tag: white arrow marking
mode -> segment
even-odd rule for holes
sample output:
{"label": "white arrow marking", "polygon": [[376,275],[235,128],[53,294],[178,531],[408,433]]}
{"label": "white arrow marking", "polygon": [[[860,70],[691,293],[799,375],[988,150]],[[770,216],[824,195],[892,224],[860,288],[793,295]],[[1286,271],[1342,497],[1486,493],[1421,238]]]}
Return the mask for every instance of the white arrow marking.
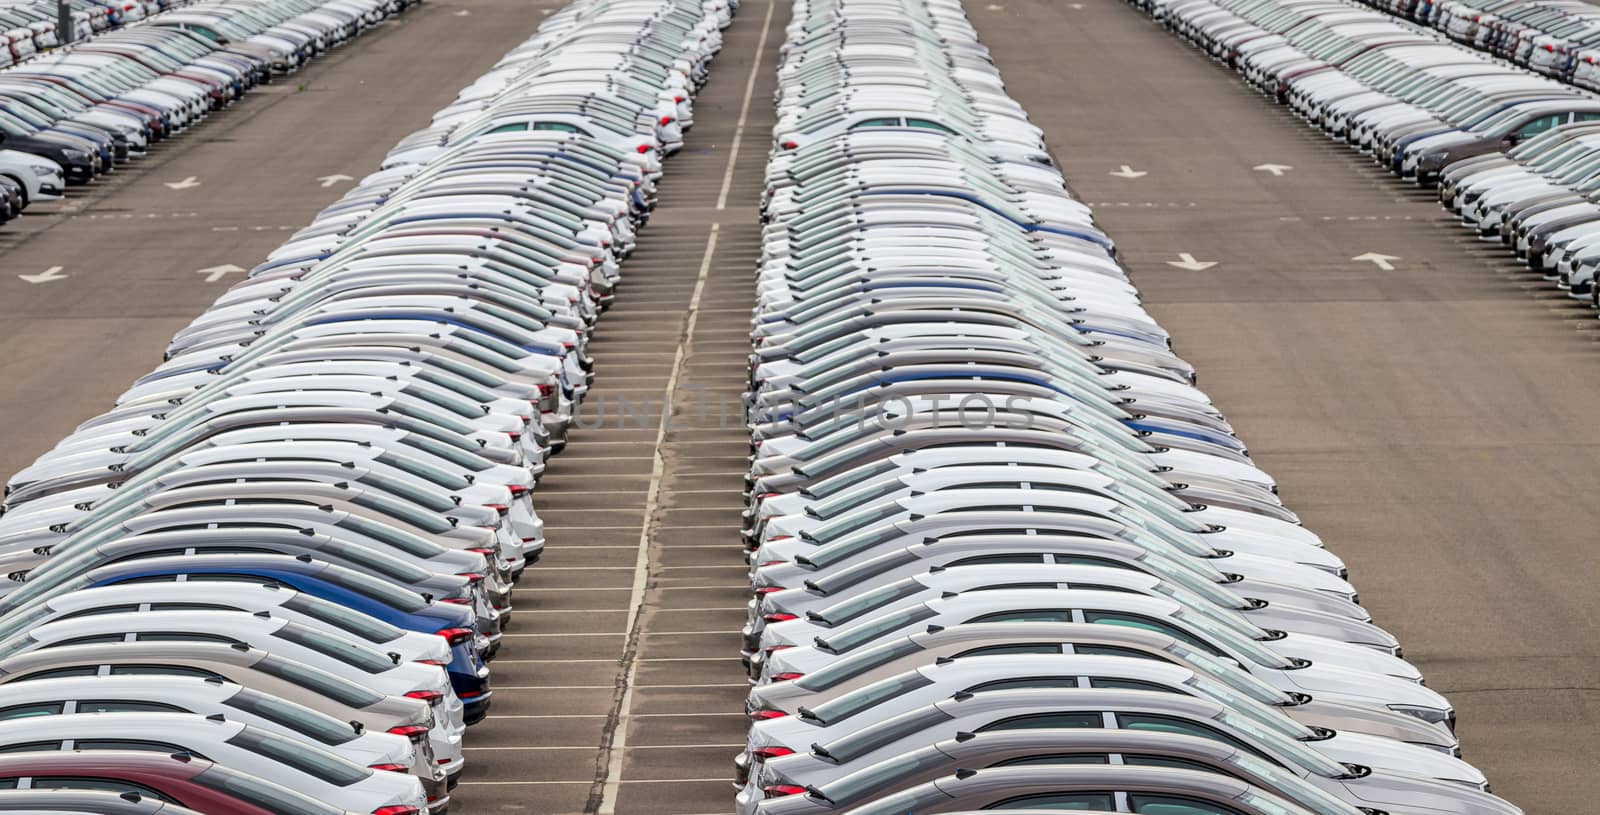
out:
{"label": "white arrow marking", "polygon": [[1135,170],[1128,165],[1123,164],[1119,170],[1110,172],[1109,175],[1131,179],[1135,179],[1147,175],[1148,171],[1139,171]]}
{"label": "white arrow marking", "polygon": [[991,11],[1004,11],[1004,6],[996,4],[990,4],[986,6],[986,10]]}
{"label": "white arrow marking", "polygon": [[69,276],[61,273],[63,267],[59,266],[52,266],[43,272],[38,274],[24,275],[18,275],[19,278],[32,284],[36,284],[57,281]]}
{"label": "white arrow marking", "polygon": [[1293,169],[1291,165],[1269,164],[1262,164],[1251,168],[1256,171],[1267,172],[1276,177],[1280,177],[1284,175],[1286,171]]}
{"label": "white arrow marking", "polygon": [[181,181],[175,182],[164,182],[164,185],[171,189],[178,190],[182,190],[200,186],[201,183],[196,176],[189,176]]}
{"label": "white arrow marking", "polygon": [[1166,261],[1167,265],[1173,266],[1178,268],[1195,271],[1202,270],[1215,266],[1217,262],[1211,261],[1198,261],[1192,254],[1186,253],[1178,253],[1179,261]]}
{"label": "white arrow marking", "polygon": [[222,279],[226,275],[230,273],[241,273],[246,271],[244,268],[231,264],[222,265],[200,269],[195,273],[206,275],[206,282],[216,282]]}
{"label": "white arrow marking", "polygon": [[1081,10],[1085,7],[1080,3],[1071,3],[1067,6],[1074,10]]}
{"label": "white arrow marking", "polygon": [[1389,271],[1396,267],[1389,261],[1400,260],[1399,256],[1391,256],[1379,253],[1369,252],[1351,258],[1352,261],[1362,262],[1363,261],[1369,261],[1375,264],[1380,270]]}
{"label": "white arrow marking", "polygon": [[466,9],[462,9],[456,12],[453,16],[462,17],[470,16],[471,12]]}
{"label": "white arrow marking", "polygon": [[324,176],[317,179],[321,182],[320,186],[323,188],[328,188],[342,181],[353,180],[352,176],[340,174],[334,174],[332,175]]}

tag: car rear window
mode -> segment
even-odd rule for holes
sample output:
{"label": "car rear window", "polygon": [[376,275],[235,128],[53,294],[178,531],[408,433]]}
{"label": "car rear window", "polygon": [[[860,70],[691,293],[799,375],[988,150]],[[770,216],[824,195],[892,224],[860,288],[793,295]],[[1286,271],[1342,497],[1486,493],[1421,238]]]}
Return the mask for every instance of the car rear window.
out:
{"label": "car rear window", "polygon": [[358,783],[372,775],[374,771],[329,752],[302,742],[298,742],[257,729],[247,727],[230,739],[226,743],[277,762],[328,783],[343,787]]}

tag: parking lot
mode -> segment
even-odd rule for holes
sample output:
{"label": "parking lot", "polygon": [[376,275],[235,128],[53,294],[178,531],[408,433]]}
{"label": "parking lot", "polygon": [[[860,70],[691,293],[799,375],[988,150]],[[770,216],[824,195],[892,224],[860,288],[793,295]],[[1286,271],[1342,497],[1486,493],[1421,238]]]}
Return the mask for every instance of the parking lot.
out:
{"label": "parking lot", "polygon": [[[1364,606],[1406,645],[1405,657],[1458,706],[1464,755],[1494,781],[1494,791],[1531,813],[1577,812],[1600,791],[1587,766],[1599,751],[1594,547],[1600,462],[1587,407],[1600,401],[1600,321],[1456,226],[1430,193],[1407,188],[1319,136],[1119,0],[967,0],[967,11],[1015,97],[1043,130],[1058,166],[1122,251],[1121,260],[1213,399],[1307,526],[1348,562]],[[787,0],[745,0],[695,106],[697,123],[662,180],[660,202],[590,347],[597,376],[569,445],[541,479],[536,500],[549,545],[517,586],[515,621],[494,664],[495,707],[466,740],[467,769],[450,811],[457,813],[710,815],[730,811],[730,759],[744,746],[746,682],[738,654],[749,584],[738,538],[749,439],[739,420],[761,235],[756,209],[771,138],[775,59],[790,14]],[[434,0],[270,89],[89,193],[34,209],[0,233],[0,337],[12,351],[0,363],[0,466],[15,472],[111,399],[158,359],[167,338],[384,156],[389,146],[531,32],[552,1]]]}

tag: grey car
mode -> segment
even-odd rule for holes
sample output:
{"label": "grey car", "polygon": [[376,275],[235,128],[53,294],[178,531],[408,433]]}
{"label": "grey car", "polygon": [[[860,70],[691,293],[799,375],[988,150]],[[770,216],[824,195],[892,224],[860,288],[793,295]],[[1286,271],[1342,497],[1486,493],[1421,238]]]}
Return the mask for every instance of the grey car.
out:
{"label": "grey car", "polygon": [[[946,813],[974,810],[1046,809],[1150,813],[1184,812],[1188,815],[1321,815],[1242,780],[1194,770],[1143,766],[1055,766],[1039,767],[1009,767],[961,771],[876,800],[865,805],[841,810],[852,815],[896,815],[902,813]],[[1359,810],[1347,806],[1341,815],[1358,815]]]}
{"label": "grey car", "polygon": [[[764,815],[805,815],[838,811],[968,769],[1014,766],[1085,765],[1117,765],[1175,767],[1233,777],[1269,791],[1321,815],[1347,813],[1350,807],[1379,807],[1394,814],[1470,813],[1485,815],[1515,815],[1519,810],[1496,797],[1451,783],[1373,770],[1350,780],[1327,779],[1310,774],[1298,775],[1266,757],[1234,744],[1179,733],[1125,729],[1055,729],[1045,728],[967,733],[887,760],[826,783],[814,785],[801,773],[791,776],[784,772],[784,759],[774,760],[768,769],[774,780],[763,792],[768,798],[757,810]],[[740,815],[749,814],[741,801]]]}

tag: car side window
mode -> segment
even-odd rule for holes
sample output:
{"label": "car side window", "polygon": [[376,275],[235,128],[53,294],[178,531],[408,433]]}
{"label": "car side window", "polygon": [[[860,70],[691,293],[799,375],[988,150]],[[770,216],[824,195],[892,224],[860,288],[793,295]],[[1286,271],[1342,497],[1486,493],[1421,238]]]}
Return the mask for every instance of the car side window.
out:
{"label": "car side window", "polygon": [[1072,653],[1082,655],[1114,656],[1164,662],[1169,662],[1160,657],[1141,650],[1117,646],[1089,644],[1072,644]]}
{"label": "car side window", "polygon": [[187,753],[198,757],[205,758],[178,745],[163,742],[128,739],[86,739],[75,741],[75,748],[83,750],[128,750],[177,754]]}
{"label": "car side window", "polygon": [[510,132],[523,132],[529,130],[529,125],[526,123],[510,123],[492,129],[486,132],[485,135]]}
{"label": "car side window", "polygon": [[901,121],[898,117],[881,117],[862,120],[851,126],[852,130],[857,129],[875,127],[892,127],[899,126]]}
{"label": "car side window", "polygon": [[1034,609],[1032,610],[1010,610],[981,615],[966,621],[972,623],[999,622],[1072,622],[1071,610],[1062,609]]}
{"label": "car side window", "polygon": [[1516,138],[1525,139],[1543,132],[1564,123],[1567,114],[1550,114],[1538,118],[1524,124],[1516,132]]}
{"label": "car side window", "polygon": [[139,611],[139,604],[120,604],[82,609],[58,616],[56,621],[109,614],[132,613]]}
{"label": "car side window", "polygon": [[531,129],[534,131],[549,131],[571,133],[587,135],[582,129],[574,125],[562,122],[548,121],[540,121],[533,124]]}
{"label": "car side window", "polygon": [[49,702],[9,706],[0,709],[0,720],[10,720],[52,715],[63,713],[65,702]]}
{"label": "car side window", "polygon": [[906,123],[909,127],[933,130],[948,134],[955,134],[954,130],[937,122],[929,120],[916,118],[907,118]]}
{"label": "car side window", "polygon": [[1019,677],[991,681],[978,684],[965,690],[972,693],[995,690],[1049,688],[1079,688],[1077,677]]}
{"label": "car side window", "polygon": [[1010,655],[1023,654],[1062,654],[1062,645],[1051,643],[1021,643],[990,646],[976,648],[956,654],[955,657]]}
{"label": "car side window", "polygon": [[110,644],[124,642],[124,634],[103,634],[101,635],[90,635],[62,640],[52,645],[57,646],[62,646],[88,644]]}
{"label": "car side window", "polygon": [[20,779],[16,778],[0,778],[0,789],[16,789],[19,787]]}
{"label": "car side window", "polygon": [[1096,712],[1054,713],[1031,714],[1009,718],[978,728],[979,733],[1000,730],[1039,729],[1102,728],[1103,722],[1101,714]]}
{"label": "car side window", "polygon": [[1258,756],[1262,755],[1256,748],[1230,735],[1208,726],[1173,717],[1145,714],[1117,714],[1118,725],[1123,729],[1188,735],[1208,739],[1229,745]]}
{"label": "car side window", "polygon": [[1109,755],[1104,753],[1079,753],[1075,754],[1053,754],[1026,756],[1003,761],[992,766],[1001,767],[1051,765],[1076,764],[1103,765],[1109,764]]}
{"label": "car side window", "polygon": [[55,751],[61,749],[61,741],[39,741],[18,743],[0,746],[0,754],[45,751]]}
{"label": "car side window", "polygon": [[98,667],[90,665],[47,670],[25,675],[14,681],[29,681],[43,679],[94,676],[98,674]]}
{"label": "car side window", "polygon": [[1029,795],[1005,800],[983,807],[987,810],[1033,809],[1066,810],[1116,811],[1115,796],[1110,792],[1061,792]]}
{"label": "car side window", "polygon": [[184,713],[191,712],[180,707],[158,702],[122,700],[87,700],[78,702],[77,713],[138,712],[173,712]]}
{"label": "car side window", "polygon": [[1127,765],[1140,766],[1168,767],[1224,775],[1230,777],[1237,777],[1232,773],[1203,762],[1187,759],[1157,755],[1135,755],[1129,754],[1123,756],[1123,763]]}
{"label": "car side window", "polygon": [[1145,815],[1241,815],[1239,810],[1217,803],[1184,796],[1164,795],[1130,794],[1128,798],[1130,808],[1133,812]]}
{"label": "car side window", "polygon": [[1085,621],[1091,623],[1117,625],[1161,633],[1214,655],[1222,655],[1213,646],[1202,641],[1180,628],[1165,622],[1141,615],[1118,612],[1085,610]]}
{"label": "car side window", "polygon": [[1090,677],[1090,687],[1098,689],[1111,689],[1138,690],[1167,693],[1174,693],[1172,689],[1155,683],[1138,680],[1110,677]]}
{"label": "car side window", "polygon": [[177,804],[175,799],[156,790],[141,784],[114,778],[66,777],[36,777],[32,780],[31,789],[79,789],[107,791],[119,794],[130,792],[165,802]]}
{"label": "car side window", "polygon": [[181,666],[147,665],[113,665],[110,670],[110,675],[159,675],[188,676],[206,679],[227,679],[215,673],[203,669]]}
{"label": "car side window", "polygon": [[1575,116],[1575,121],[1580,122],[1584,122],[1600,120],[1600,112],[1578,112]]}

